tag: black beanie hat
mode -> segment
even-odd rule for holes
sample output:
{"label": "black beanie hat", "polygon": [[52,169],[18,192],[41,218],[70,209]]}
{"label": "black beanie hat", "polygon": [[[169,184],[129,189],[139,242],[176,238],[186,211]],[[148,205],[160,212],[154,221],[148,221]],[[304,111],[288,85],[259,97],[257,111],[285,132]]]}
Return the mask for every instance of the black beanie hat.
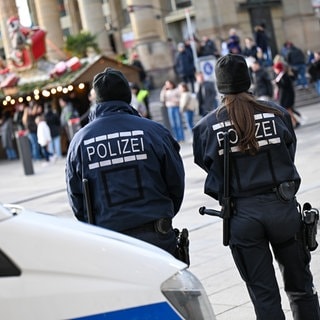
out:
{"label": "black beanie hat", "polygon": [[233,94],[247,91],[250,87],[251,81],[247,64],[243,56],[235,54],[227,54],[217,60],[215,68],[216,79],[218,91],[223,94]]}
{"label": "black beanie hat", "polygon": [[120,71],[110,68],[106,68],[104,71],[96,75],[93,80],[93,87],[96,94],[96,102],[101,102],[114,100],[118,100],[126,102],[130,105],[131,99],[131,92],[128,81]]}

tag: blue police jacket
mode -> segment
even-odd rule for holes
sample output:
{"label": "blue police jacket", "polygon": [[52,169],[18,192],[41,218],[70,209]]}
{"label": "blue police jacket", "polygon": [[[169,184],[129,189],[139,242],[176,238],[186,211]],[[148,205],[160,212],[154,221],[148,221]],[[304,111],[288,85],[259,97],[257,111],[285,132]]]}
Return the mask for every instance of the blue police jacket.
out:
{"label": "blue police jacket", "polygon": [[183,163],[179,152],[180,146],[173,138],[169,131],[160,124],[148,119],[140,117],[133,107],[122,101],[110,101],[97,104],[90,122],[76,133],[69,146],[66,167],[66,179],[69,202],[76,217],[82,221],[87,221],[87,215],[84,200],[84,193],[82,183],[84,178],[88,179],[93,211],[96,225],[117,231],[122,231],[142,225],[160,218],[173,218],[180,208],[183,199],[185,183],[185,177]]}
{"label": "blue police jacket", "polygon": [[200,120],[194,128],[194,142],[193,147],[195,163],[207,172],[207,177],[205,183],[205,193],[218,200],[221,201],[223,193],[223,140],[224,132],[229,131],[230,141],[230,193],[232,197],[245,197],[257,194],[261,194],[271,191],[281,183],[287,181],[295,181],[296,193],[300,184],[300,178],[294,163],[296,147],[296,138],[289,114],[285,109],[274,103],[260,101],[281,111],[281,116],[270,113],[255,113],[255,119],[256,135],[260,148],[257,154],[253,155],[246,153],[241,153],[237,147],[238,137],[236,132],[231,122],[229,121],[227,112],[224,106],[217,119],[217,111],[212,112]]}

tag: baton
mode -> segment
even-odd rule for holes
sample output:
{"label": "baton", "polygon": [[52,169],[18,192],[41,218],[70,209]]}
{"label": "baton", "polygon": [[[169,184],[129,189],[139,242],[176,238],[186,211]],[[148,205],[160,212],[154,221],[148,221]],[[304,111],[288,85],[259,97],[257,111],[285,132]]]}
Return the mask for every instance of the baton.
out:
{"label": "baton", "polygon": [[90,195],[89,186],[88,180],[84,178],[82,181],[83,185],[83,189],[84,193],[85,202],[87,213],[88,223],[93,225],[95,224],[94,217],[92,210],[91,199]]}

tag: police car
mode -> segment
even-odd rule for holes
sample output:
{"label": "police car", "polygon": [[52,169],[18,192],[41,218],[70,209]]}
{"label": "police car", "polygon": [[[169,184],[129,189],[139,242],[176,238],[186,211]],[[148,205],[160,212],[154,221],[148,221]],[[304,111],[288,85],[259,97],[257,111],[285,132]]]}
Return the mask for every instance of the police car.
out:
{"label": "police car", "polygon": [[124,235],[80,222],[72,218],[60,217],[32,211],[18,206],[0,204],[0,318],[13,320],[18,319],[47,320],[76,319],[139,320],[150,319],[154,320],[161,319],[169,320],[178,319],[216,319],[203,287],[197,278],[186,269],[186,265],[164,251],[146,243]]}

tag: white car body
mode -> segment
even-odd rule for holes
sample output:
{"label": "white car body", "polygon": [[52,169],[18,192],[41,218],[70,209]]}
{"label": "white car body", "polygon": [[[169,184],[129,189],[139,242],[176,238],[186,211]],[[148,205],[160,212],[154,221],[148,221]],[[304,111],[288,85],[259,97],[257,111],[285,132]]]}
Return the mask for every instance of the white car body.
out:
{"label": "white car body", "polygon": [[167,319],[214,319],[214,315],[207,297],[199,281],[186,269],[186,265],[159,248],[127,236],[83,223],[71,218],[58,217],[35,212],[20,207],[0,205],[0,319],[60,320],[65,319],[140,319]]}

